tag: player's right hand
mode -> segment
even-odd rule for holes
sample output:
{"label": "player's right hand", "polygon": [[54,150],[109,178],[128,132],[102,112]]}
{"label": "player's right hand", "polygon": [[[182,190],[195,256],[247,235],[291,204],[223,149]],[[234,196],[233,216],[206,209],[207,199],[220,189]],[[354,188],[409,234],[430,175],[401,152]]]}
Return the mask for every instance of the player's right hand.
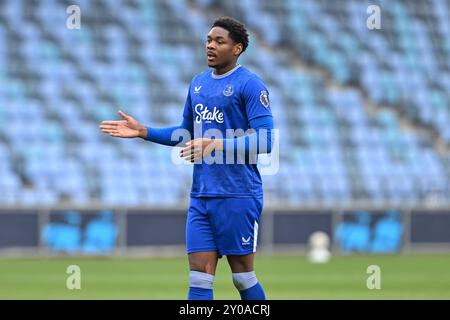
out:
{"label": "player's right hand", "polygon": [[113,137],[128,138],[142,137],[145,138],[147,129],[138,122],[137,120],[121,111],[119,111],[118,114],[123,120],[116,121],[112,120],[102,121],[101,125],[99,126],[102,132],[106,133]]}

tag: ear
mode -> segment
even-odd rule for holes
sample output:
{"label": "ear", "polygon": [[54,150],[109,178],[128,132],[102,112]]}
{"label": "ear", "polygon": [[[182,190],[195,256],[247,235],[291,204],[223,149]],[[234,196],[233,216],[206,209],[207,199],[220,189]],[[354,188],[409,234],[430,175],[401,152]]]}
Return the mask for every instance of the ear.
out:
{"label": "ear", "polygon": [[234,50],[234,54],[235,56],[239,56],[242,52],[243,48],[243,45],[240,43],[236,44],[235,43]]}

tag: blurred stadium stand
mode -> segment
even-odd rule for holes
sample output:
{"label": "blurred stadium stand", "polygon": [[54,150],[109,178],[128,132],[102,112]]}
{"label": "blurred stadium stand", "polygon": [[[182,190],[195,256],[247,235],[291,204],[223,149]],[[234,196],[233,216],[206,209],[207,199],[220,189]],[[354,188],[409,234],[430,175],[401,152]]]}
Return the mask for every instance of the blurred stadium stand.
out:
{"label": "blurred stadium stand", "polygon": [[[191,77],[206,68],[204,48],[205,35],[217,14],[226,14],[243,20],[251,32],[251,44],[239,62],[262,76],[269,88],[276,127],[280,129],[280,170],[278,175],[264,176],[266,204],[297,206],[318,203],[332,206],[363,202],[371,204],[422,204],[428,201],[448,205],[450,196],[450,3],[446,1],[373,1],[347,0],[338,1],[314,0],[259,1],[255,0],[224,1],[208,0],[90,0],[56,1],[1,0],[0,6],[0,206],[51,206],[65,203],[81,206],[99,203],[111,206],[169,206],[185,204],[188,198],[192,171],[190,165],[174,165],[171,160],[171,149],[138,140],[121,140],[102,135],[98,129],[99,121],[117,118],[117,110],[124,110],[146,124],[157,127],[181,123],[184,102]],[[382,29],[370,31],[366,26],[367,6],[374,3],[382,6]],[[77,3],[81,9],[81,30],[66,29],[66,7]]]}

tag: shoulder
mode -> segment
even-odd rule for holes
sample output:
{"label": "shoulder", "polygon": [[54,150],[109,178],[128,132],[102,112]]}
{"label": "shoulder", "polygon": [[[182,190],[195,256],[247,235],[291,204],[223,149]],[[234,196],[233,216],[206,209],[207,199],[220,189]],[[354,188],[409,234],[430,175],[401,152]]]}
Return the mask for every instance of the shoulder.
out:
{"label": "shoulder", "polygon": [[239,76],[240,74],[240,78],[241,77],[248,80],[254,79],[258,79],[262,81],[261,77],[257,74],[254,72],[243,66],[242,66],[238,69],[240,73]]}
{"label": "shoulder", "polygon": [[212,69],[207,69],[202,72],[197,74],[192,78],[191,83],[191,84],[195,82],[196,81],[200,81],[206,79],[210,76],[211,70]]}
{"label": "shoulder", "polygon": [[241,67],[242,71],[241,70],[242,75],[241,80],[242,78],[243,84],[242,88],[244,92],[246,92],[256,90],[267,90],[264,82],[260,76],[244,67]]}

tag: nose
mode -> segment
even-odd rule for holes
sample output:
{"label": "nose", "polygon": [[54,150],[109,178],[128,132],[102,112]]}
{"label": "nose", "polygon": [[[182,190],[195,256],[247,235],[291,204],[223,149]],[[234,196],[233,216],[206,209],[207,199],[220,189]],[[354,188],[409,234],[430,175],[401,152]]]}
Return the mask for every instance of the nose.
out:
{"label": "nose", "polygon": [[212,42],[206,44],[206,46],[207,50],[211,50],[215,49],[215,47],[213,43],[213,41],[210,41]]}

